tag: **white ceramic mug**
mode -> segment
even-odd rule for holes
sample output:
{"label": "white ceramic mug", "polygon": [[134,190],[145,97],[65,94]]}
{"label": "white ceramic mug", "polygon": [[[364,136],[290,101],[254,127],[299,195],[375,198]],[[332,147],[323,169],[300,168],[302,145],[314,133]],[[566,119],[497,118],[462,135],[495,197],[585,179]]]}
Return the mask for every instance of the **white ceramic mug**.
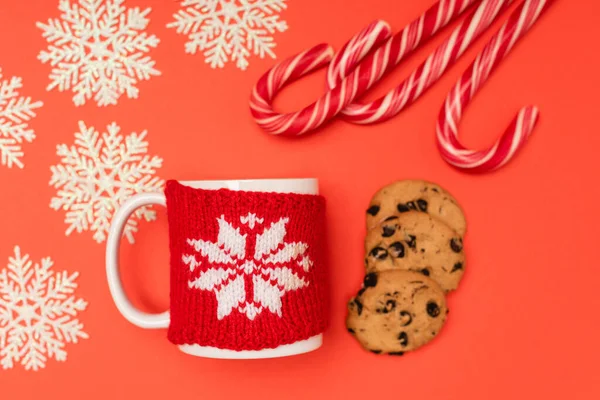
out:
{"label": "white ceramic mug", "polygon": [[[139,207],[158,204],[167,207],[167,213],[181,215],[184,222],[197,218],[196,225],[205,223],[206,229],[201,228],[202,231],[213,231],[218,221],[220,229],[229,226],[237,230],[238,238],[245,239],[255,234],[257,239],[266,236],[268,232],[275,232],[274,227],[279,229],[305,217],[302,213],[295,217],[297,206],[292,206],[286,211],[286,201],[309,201],[311,197],[317,197],[319,192],[317,179],[256,179],[258,180],[194,181],[187,181],[183,182],[171,181],[172,189],[182,192],[176,196],[187,196],[186,205],[178,210],[170,210],[170,205],[166,193],[144,193],[135,195],[125,202],[116,213],[111,225],[106,247],[106,272],[111,295],[119,311],[128,321],[137,326],[148,329],[168,328],[171,320],[169,311],[158,314],[149,314],[136,309],[126,297],[119,274],[119,247],[125,225],[129,216]],[[248,266],[249,261],[259,263],[258,257],[252,258],[247,255],[243,265],[241,256],[230,258],[231,254],[236,255],[233,250],[222,243],[223,232],[219,231],[218,236],[216,233],[201,240],[189,239],[177,242],[179,246],[184,246],[188,243],[195,243],[196,248],[202,248],[196,255],[200,261],[196,262],[192,265],[184,265],[181,259],[186,262],[190,261],[190,256],[176,254],[171,256],[172,282],[174,272],[180,275],[186,273],[191,275],[195,265],[203,264],[205,269],[197,279],[195,287],[191,276],[187,277],[187,285],[179,285],[176,290],[172,288],[171,295],[176,291],[180,297],[192,298],[196,305],[193,314],[185,317],[189,319],[198,318],[199,314],[209,314],[205,312],[197,312],[198,308],[204,308],[214,304],[215,292],[217,301],[235,286],[246,285],[269,282],[269,276],[274,286],[266,286],[267,295],[258,293],[258,289],[253,285],[254,297],[249,293],[242,294],[239,290],[229,302],[233,301],[235,305],[218,303],[218,316],[203,317],[205,322],[198,322],[198,326],[190,328],[192,332],[201,325],[214,324],[215,332],[221,329],[219,324],[226,323],[228,328],[239,326],[244,326],[245,332],[251,333],[254,324],[267,323],[270,317],[276,323],[278,319],[292,318],[284,314],[287,306],[286,297],[298,297],[307,287],[314,292],[316,286],[321,297],[323,291],[320,287],[320,278],[316,278],[312,275],[316,268],[313,264],[317,255],[309,254],[310,247],[315,245],[299,247],[300,251],[296,251],[292,258],[285,259],[286,263],[280,265],[276,268],[271,268],[272,264],[254,265],[254,277],[248,278],[244,268]],[[229,349],[226,344],[215,346],[203,345],[195,343],[180,343],[179,347],[183,352],[197,356],[216,358],[259,358],[280,357],[304,353],[315,350],[321,346],[323,339],[322,332],[310,337],[273,347],[249,350]],[[252,213],[231,219],[236,221],[224,222],[223,210],[215,210],[215,218],[209,218],[205,215],[209,212],[204,208],[200,208],[201,204],[214,195],[221,196],[235,196],[227,202],[227,207],[238,207],[243,208],[246,201],[246,196],[239,197],[239,193],[249,193],[248,196],[268,196],[263,200],[258,201],[256,207],[260,208],[265,201],[271,201],[269,196],[281,196],[273,200],[283,204],[280,208],[283,214],[287,212],[289,216],[272,219],[270,227],[259,214]],[[207,277],[201,275],[219,268],[218,262],[225,262],[228,269],[219,269],[219,271],[233,271],[228,286],[221,283],[209,288],[206,283]],[[223,254],[219,253],[224,258],[211,264],[210,254],[206,257],[204,246],[218,244],[226,250]],[[277,286],[277,276],[281,277],[282,266],[290,271],[295,270],[295,282],[282,282]],[[171,236],[172,223],[170,215],[169,223],[171,250],[172,254],[175,241]],[[312,195],[307,197],[300,196],[289,199],[278,194]],[[210,332],[204,332],[202,337],[206,340],[212,340]],[[286,322],[287,325],[294,324],[299,325],[303,324],[294,320]],[[258,279],[259,272],[268,277],[263,280]],[[262,214],[270,213],[274,210],[263,209]],[[187,320],[178,324],[191,325]],[[179,231],[189,229],[185,227],[178,227]],[[292,246],[281,242],[279,246]],[[230,321],[241,321],[238,325]],[[294,310],[287,314],[297,314]],[[237,340],[229,338],[229,342]],[[243,236],[239,232],[246,232]],[[276,253],[273,259],[278,258]],[[238,347],[244,344],[237,343]],[[263,227],[257,226],[263,223]],[[248,289],[243,287],[244,292]],[[291,295],[286,293],[295,292]],[[300,312],[305,313],[301,308]],[[268,251],[277,251],[273,249]],[[204,290],[195,290],[199,288]]]}

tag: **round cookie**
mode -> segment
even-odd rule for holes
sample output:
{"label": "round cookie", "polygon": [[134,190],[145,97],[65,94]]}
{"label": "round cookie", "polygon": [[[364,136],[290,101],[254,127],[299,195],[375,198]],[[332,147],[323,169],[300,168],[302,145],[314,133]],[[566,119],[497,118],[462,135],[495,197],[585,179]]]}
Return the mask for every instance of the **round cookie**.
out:
{"label": "round cookie", "polygon": [[423,275],[408,271],[391,270],[371,273],[365,276],[363,286],[356,296],[349,301],[346,322],[347,329],[365,349],[378,354],[402,355],[404,352],[416,350],[434,339],[444,325],[448,312],[444,292],[436,282]]}
{"label": "round cookie", "polygon": [[380,189],[371,199],[367,212],[367,229],[372,229],[388,217],[397,214],[407,212],[412,210],[426,212],[443,221],[457,232],[460,236],[464,236],[466,229],[466,222],[464,214],[456,199],[444,189],[438,185],[424,180],[401,180],[388,185]]}
{"label": "round cookie", "polygon": [[423,212],[411,211],[395,216],[389,217],[383,222],[368,232],[365,239],[365,261],[367,272],[371,272],[392,269],[408,270],[421,273],[433,279],[447,292],[456,289],[464,273],[465,261],[462,239],[454,230],[441,221]]}

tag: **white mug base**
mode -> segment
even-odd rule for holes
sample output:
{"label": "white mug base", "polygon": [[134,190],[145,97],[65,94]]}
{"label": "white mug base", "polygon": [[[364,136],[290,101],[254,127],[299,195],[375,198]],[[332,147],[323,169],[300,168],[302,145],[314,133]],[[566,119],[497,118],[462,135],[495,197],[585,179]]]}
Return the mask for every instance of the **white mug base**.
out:
{"label": "white mug base", "polygon": [[178,346],[181,351],[187,354],[200,357],[224,359],[257,359],[282,357],[296,355],[309,352],[321,347],[323,340],[321,333],[308,339],[270,349],[237,351],[224,349],[208,346],[202,346],[195,344],[190,345],[188,344]]}

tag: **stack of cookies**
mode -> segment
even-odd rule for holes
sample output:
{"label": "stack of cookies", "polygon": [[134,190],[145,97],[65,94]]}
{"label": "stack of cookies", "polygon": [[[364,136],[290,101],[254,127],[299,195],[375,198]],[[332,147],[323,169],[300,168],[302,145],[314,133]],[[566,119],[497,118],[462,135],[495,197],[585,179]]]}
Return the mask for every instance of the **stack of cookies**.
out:
{"label": "stack of cookies", "polygon": [[466,230],[466,221],[462,210],[457,201],[445,190],[438,185],[422,180],[406,180],[393,183],[382,188],[373,197],[367,212],[367,233],[365,241],[365,262],[366,272],[362,287],[349,303],[346,323],[348,330],[364,348],[375,353],[398,355],[414,350],[430,342],[440,331],[445,323],[448,312],[445,295],[457,288],[465,270],[465,258],[463,250],[463,236]]}

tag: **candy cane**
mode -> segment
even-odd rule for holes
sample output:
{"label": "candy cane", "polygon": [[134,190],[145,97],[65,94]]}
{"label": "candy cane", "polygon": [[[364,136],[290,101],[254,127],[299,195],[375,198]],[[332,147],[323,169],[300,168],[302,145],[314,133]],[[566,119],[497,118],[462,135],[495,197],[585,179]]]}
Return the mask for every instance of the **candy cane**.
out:
{"label": "candy cane", "polygon": [[[352,72],[317,101],[297,112],[281,114],[273,110],[272,101],[275,95],[286,85],[324,66],[332,60],[334,51],[330,45],[321,44],[288,59],[273,67],[260,78],[253,91],[250,102],[251,113],[259,126],[269,133],[295,136],[316,129],[337,115],[351,102],[364,93],[405,56],[462,13],[470,5],[480,0],[440,0],[421,17],[395,36],[397,44],[393,47],[397,53],[392,55],[384,51],[378,53],[377,58],[367,54],[390,37],[390,29],[388,24],[382,21],[375,21],[356,35],[345,45],[336,65],[341,67],[350,64],[356,67]],[[335,67],[330,76],[338,75],[342,70]],[[394,59],[395,63],[389,63],[388,59]],[[349,72],[345,66],[343,72]],[[365,58],[365,64],[360,63]]]}
{"label": "candy cane", "polygon": [[[514,0],[484,0],[476,10],[470,13],[467,17],[453,32],[410,76],[399,85],[384,96],[368,104],[351,104],[341,111],[347,121],[358,124],[370,124],[388,120],[410,105],[441,77],[446,70],[455,63],[462,54],[466,51],[470,44],[482,34],[504,9],[506,9]],[[420,24],[413,23],[403,31],[393,37],[375,52],[373,56],[362,63],[372,63],[371,68],[386,72],[397,65],[414,47],[407,45],[410,36],[415,35],[422,29]],[[330,88],[334,88],[338,83],[343,82],[344,77],[356,67],[356,63],[349,62],[343,63],[344,59],[343,55],[336,58],[340,64],[331,63],[328,83]],[[376,81],[380,79],[382,74],[370,77]]]}
{"label": "candy cane", "polygon": [[513,48],[516,43],[533,25],[554,0],[527,0],[513,12],[497,34],[490,41],[466,71],[449,94],[439,115],[437,126],[437,142],[442,158],[452,165],[462,169],[480,172],[494,170],[506,164],[525,143],[532,132],[538,120],[539,113],[537,108],[532,106],[524,107],[517,115],[501,137],[490,147],[481,151],[468,150],[459,140],[457,126],[464,110],[472,100],[476,93],[500,63]]}

